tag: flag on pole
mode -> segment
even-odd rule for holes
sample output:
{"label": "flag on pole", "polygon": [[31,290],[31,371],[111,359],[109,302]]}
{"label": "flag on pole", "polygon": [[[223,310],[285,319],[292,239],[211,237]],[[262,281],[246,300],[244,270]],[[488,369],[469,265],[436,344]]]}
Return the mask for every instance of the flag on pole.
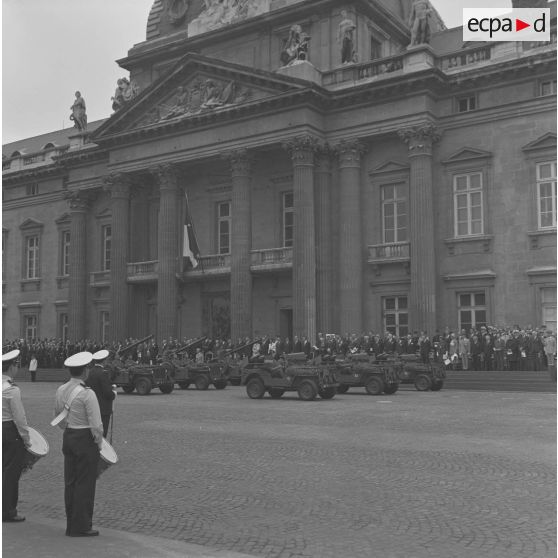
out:
{"label": "flag on pole", "polygon": [[183,234],[183,258],[188,258],[193,269],[198,267],[199,263],[200,253],[195,234],[190,214],[187,194],[185,194],[186,209],[185,214],[185,220]]}

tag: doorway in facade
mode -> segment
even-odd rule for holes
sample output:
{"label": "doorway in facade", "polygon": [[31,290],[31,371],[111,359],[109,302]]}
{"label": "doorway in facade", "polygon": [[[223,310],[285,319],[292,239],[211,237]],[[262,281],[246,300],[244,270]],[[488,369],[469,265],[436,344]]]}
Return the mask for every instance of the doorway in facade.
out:
{"label": "doorway in facade", "polygon": [[283,309],[280,309],[279,318],[279,334],[282,339],[288,338],[292,340],[293,324],[293,312],[291,308],[287,308]]}

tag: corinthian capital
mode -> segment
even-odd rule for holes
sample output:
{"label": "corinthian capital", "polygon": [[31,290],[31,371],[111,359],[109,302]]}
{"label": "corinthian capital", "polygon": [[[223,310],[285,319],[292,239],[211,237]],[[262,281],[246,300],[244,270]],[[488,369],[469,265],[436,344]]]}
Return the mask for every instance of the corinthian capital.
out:
{"label": "corinthian capital", "polygon": [[319,142],[317,138],[308,134],[304,134],[291,139],[283,143],[283,148],[289,152],[291,156],[294,165],[312,165],[314,162],[314,156],[319,146]]}
{"label": "corinthian capital", "polygon": [[156,165],[150,168],[149,171],[155,178],[159,186],[160,190],[169,189],[176,189],[178,185],[179,171],[175,164],[161,164],[160,165]]}
{"label": "corinthian capital", "polygon": [[366,145],[357,139],[343,139],[334,148],[339,158],[339,166],[341,167],[360,166],[362,155],[367,151]]}
{"label": "corinthian capital", "polygon": [[64,198],[72,211],[87,211],[90,205],[92,199],[92,195],[90,193],[81,191],[65,191]]}
{"label": "corinthian capital", "polygon": [[423,154],[430,155],[431,153],[433,144],[440,140],[441,133],[435,125],[431,123],[426,123],[399,130],[398,133],[399,137],[408,145],[410,156]]}
{"label": "corinthian capital", "polygon": [[103,178],[104,190],[110,192],[112,198],[121,197],[126,197],[129,195],[131,183],[131,178],[128,174],[122,173],[111,173]]}
{"label": "corinthian capital", "polygon": [[244,176],[250,176],[253,157],[247,149],[241,148],[224,153],[222,156],[230,165],[231,171],[233,177]]}

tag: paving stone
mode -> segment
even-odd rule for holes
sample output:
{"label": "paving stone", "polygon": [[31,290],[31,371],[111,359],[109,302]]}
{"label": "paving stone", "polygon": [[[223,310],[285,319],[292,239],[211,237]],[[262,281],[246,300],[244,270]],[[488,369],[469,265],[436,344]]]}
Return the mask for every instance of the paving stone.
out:
{"label": "paving stone", "polygon": [[[94,525],[199,545],[220,551],[233,551],[263,558],[545,558],[556,554],[556,399],[554,394],[445,391],[427,394],[404,389],[391,396],[374,397],[350,392],[332,399],[304,403],[295,398],[249,400],[243,388],[229,387],[222,391],[178,390],[167,396],[156,392],[146,397],[119,394],[116,404],[113,443],[121,461],[104,472],[98,482]],[[21,386],[28,419],[48,440],[52,451],[21,479],[21,513],[64,522],[61,432],[49,426],[57,384],[39,383]]]}

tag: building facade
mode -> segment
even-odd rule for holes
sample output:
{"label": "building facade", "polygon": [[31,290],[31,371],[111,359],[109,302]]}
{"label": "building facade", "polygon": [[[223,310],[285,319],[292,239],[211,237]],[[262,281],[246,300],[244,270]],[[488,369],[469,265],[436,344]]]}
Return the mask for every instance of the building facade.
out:
{"label": "building facade", "polygon": [[[388,330],[400,335],[410,331],[473,327],[484,324],[556,325],[556,10],[553,2],[551,43],[463,43],[461,28],[447,30],[435,12],[430,15],[428,36],[412,37],[408,21],[412,1],[356,0],[342,4],[331,0],[282,0],[205,4],[156,0],[148,17],[146,41],[134,46],[119,63],[131,76],[119,84],[110,118],[90,124],[86,131],[66,130],[3,145],[3,311],[4,339],[55,337],[111,341],[153,333],[159,340],[203,335],[232,338],[272,335],[316,337],[318,332],[356,333]],[[189,222],[199,245],[198,266],[185,256],[185,224]]]}

